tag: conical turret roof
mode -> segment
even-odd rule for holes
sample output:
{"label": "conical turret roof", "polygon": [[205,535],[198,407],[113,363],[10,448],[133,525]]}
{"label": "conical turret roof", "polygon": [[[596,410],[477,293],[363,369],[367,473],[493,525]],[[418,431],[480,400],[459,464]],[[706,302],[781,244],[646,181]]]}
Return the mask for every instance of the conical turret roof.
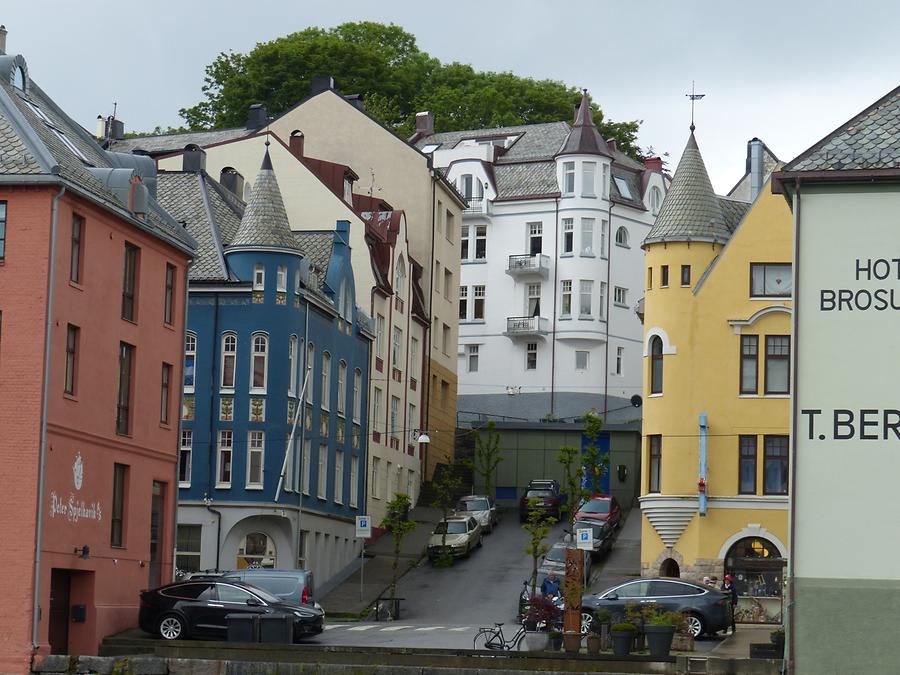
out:
{"label": "conical turret roof", "polygon": [[593,121],[590,99],[585,88],[583,92],[582,100],[576,113],[574,124],[562,145],[557,155],[589,154],[611,157],[607,145]]}
{"label": "conical turret roof", "polygon": [[729,227],[718,198],[713,189],[694,135],[692,131],[675,173],[673,180],[653,227],[645,240],[645,244],[667,241],[710,241],[725,243],[730,239],[732,231]]}
{"label": "conical turret roof", "polygon": [[240,225],[229,247],[254,247],[298,249],[296,241],[292,234],[282,197],[267,148]]}

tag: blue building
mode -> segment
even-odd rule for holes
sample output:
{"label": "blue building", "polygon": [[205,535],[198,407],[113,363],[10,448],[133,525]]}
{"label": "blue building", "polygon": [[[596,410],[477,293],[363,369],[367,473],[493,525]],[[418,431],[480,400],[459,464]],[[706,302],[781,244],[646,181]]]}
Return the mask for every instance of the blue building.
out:
{"label": "blue building", "polygon": [[179,480],[178,532],[176,566],[181,570],[244,568],[250,566],[312,569],[320,586],[349,565],[359,554],[354,517],[365,512],[369,353],[373,337],[369,320],[356,306],[349,245],[349,222],[339,221],[334,232],[292,232],[267,150],[246,207],[237,195],[244,193],[242,177],[233,172],[223,172],[221,184],[206,174],[203,150],[188,147],[181,172],[160,172],[158,190],[161,204],[195,236],[201,246],[190,274]]}

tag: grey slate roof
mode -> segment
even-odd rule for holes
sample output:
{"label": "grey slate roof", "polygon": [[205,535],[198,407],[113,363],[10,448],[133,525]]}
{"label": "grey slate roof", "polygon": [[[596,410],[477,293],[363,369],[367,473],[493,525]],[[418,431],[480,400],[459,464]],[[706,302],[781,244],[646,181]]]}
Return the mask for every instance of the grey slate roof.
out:
{"label": "grey slate roof", "polygon": [[188,231],[199,244],[194,261],[189,271],[189,281],[226,281],[230,278],[221,249],[232,240],[239,226],[244,207],[243,203],[204,172],[161,172],[158,176],[158,201],[176,220],[183,221]]}
{"label": "grey slate roof", "polygon": [[501,155],[495,160],[495,165],[543,159],[551,159],[559,149],[571,129],[568,123],[561,121],[555,122],[437,133],[417,141],[415,145],[420,149],[428,145],[438,145],[440,149],[455,148],[461,141],[474,139],[503,138],[513,136],[518,136],[517,140]]}
{"label": "grey slate roof", "polygon": [[27,72],[23,57],[2,55],[0,59],[0,137],[0,176],[5,181],[15,182],[20,175],[46,176],[49,183],[63,181],[99,204],[112,209],[130,220],[134,226],[163,239],[187,252],[192,252],[197,244],[187,231],[166,213],[152,197],[151,179],[145,184],[151,196],[146,219],[139,219],[129,210],[127,201],[97,176],[109,175],[108,169],[123,168],[117,160],[103,149],[90,134],[71,119],[30,77],[26,76],[25,91],[17,89],[5,75],[11,68],[20,66]]}
{"label": "grey slate roof", "polygon": [[324,288],[329,264],[332,255],[334,236],[333,232],[296,231],[292,233],[298,248],[304,251],[304,258],[309,262],[311,270],[318,280],[320,288]]}
{"label": "grey slate roof", "polygon": [[226,129],[154,136],[145,136],[112,141],[108,149],[119,152],[130,153],[136,150],[145,152],[152,155],[157,155],[180,152],[188,145],[193,144],[203,147],[257,133],[258,130],[249,130],[245,128]]}
{"label": "grey slate roof", "polygon": [[250,198],[243,215],[239,229],[230,244],[231,247],[264,247],[294,249],[299,248],[292,234],[282,197],[267,148],[261,166],[257,175]]}
{"label": "grey slate roof", "polygon": [[750,202],[742,201],[732,198],[717,196],[717,199],[722,210],[726,225],[729,230],[733,232],[752,205]]}
{"label": "grey slate roof", "polygon": [[556,171],[556,162],[551,161],[510,164],[494,164],[494,171],[498,200],[513,199],[538,195],[559,194]]}
{"label": "grey slate roof", "polygon": [[724,243],[729,240],[732,230],[727,221],[719,198],[715,195],[694,135],[692,131],[654,225],[643,244],[667,241],[677,241],[700,240]]}
{"label": "grey slate roof", "polygon": [[870,170],[896,168],[900,167],[900,87],[898,87],[844,124],[783,167],[783,172],[806,171]]}

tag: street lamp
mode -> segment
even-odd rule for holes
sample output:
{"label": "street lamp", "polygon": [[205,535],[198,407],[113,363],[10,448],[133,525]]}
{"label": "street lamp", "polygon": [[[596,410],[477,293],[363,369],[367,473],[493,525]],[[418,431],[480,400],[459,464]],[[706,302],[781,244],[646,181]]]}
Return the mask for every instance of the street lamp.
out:
{"label": "street lamp", "polygon": [[414,429],[409,432],[410,442],[416,442],[422,444],[427,444],[431,442],[431,440],[426,430]]}

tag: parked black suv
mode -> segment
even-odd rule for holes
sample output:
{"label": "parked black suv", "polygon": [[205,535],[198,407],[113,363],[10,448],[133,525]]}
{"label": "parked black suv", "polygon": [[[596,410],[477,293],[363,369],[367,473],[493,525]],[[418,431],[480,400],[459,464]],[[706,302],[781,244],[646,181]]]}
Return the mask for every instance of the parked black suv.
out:
{"label": "parked black suv", "polygon": [[[562,507],[566,503],[565,495],[561,493],[559,483],[553,479],[533,479],[524,490],[519,502],[519,516],[520,522],[525,522],[532,508],[538,510],[544,515],[560,520]],[[538,500],[532,505],[530,500]]]}

